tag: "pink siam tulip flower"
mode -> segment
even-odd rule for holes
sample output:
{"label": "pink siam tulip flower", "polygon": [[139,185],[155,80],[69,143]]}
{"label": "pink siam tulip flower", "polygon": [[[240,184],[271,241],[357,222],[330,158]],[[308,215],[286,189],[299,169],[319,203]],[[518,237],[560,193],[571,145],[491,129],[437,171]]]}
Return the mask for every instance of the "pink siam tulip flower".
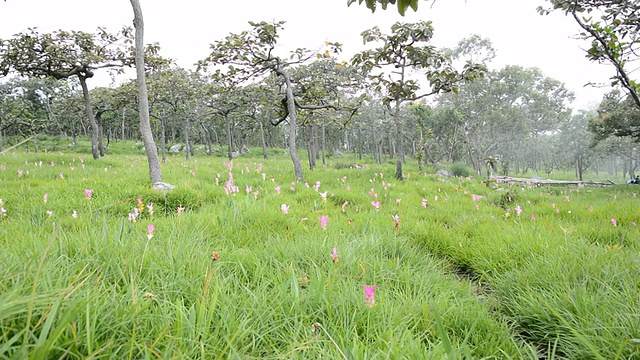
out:
{"label": "pink siam tulip flower", "polygon": [[516,212],[518,216],[520,216],[522,212],[522,210],[520,206],[521,205],[517,205],[515,209]]}
{"label": "pink siam tulip flower", "polygon": [[592,207],[594,206],[590,206],[589,208],[589,212],[590,210],[592,212],[594,208]]}
{"label": "pink siam tulip flower", "polygon": [[146,206],[148,211],[150,215],[153,215],[154,209],[154,205],[155,204],[151,203]]}
{"label": "pink siam tulip flower", "polygon": [[612,224],[615,228],[617,225],[617,220],[614,218],[612,218],[611,221]]}
{"label": "pink siam tulip flower", "polygon": [[288,214],[289,208],[289,206],[285,204],[281,204],[281,210],[284,214]]}
{"label": "pink siam tulip flower", "polygon": [[53,211],[51,210],[47,210],[46,213],[48,217],[51,217],[53,215]]}
{"label": "pink siam tulip flower", "polygon": [[375,303],[375,292],[376,286],[375,284],[371,286],[363,285],[363,289],[365,293],[364,296],[364,302],[366,307],[371,308]]}
{"label": "pink siam tulip flower", "polygon": [[92,194],[93,190],[91,189],[85,189],[84,192],[84,194],[87,200],[91,200],[92,196]]}
{"label": "pink siam tulip flower", "polygon": [[73,209],[72,218],[77,218],[78,216],[78,214],[76,210],[74,210]]}
{"label": "pink siam tulip flower", "polygon": [[374,201],[370,203],[374,206],[374,208],[377,210],[379,210],[380,206],[380,202],[378,201]]}
{"label": "pink siam tulip flower", "polygon": [[536,218],[534,214],[531,215],[531,220],[536,220]]}
{"label": "pink siam tulip flower", "polygon": [[429,205],[428,204],[427,200],[423,199],[421,203],[422,207],[425,208]]}
{"label": "pink siam tulip flower", "polygon": [[337,263],[339,258],[339,256],[337,252],[337,248],[335,247],[333,247],[333,250],[331,255],[332,261],[333,263]]}
{"label": "pink siam tulip flower", "polygon": [[396,199],[396,203],[398,206],[401,202],[401,199],[397,198],[399,199]]}
{"label": "pink siam tulip flower", "polygon": [[327,226],[328,219],[328,215],[324,215],[319,218],[319,220],[322,230],[326,230]]}
{"label": "pink siam tulip flower", "polygon": [[479,201],[482,197],[482,196],[474,194],[472,194],[472,200],[475,201]]}
{"label": "pink siam tulip flower", "polygon": [[394,230],[397,231],[399,230],[400,220],[400,219],[399,215],[395,214],[394,216],[393,214],[394,224]]}
{"label": "pink siam tulip flower", "polygon": [[47,203],[49,195],[47,194],[49,193],[45,193],[43,197],[44,204],[45,203]]}
{"label": "pink siam tulip flower", "polygon": [[177,211],[177,215],[180,215],[184,212],[185,208],[184,207],[180,205],[179,207],[178,205]]}
{"label": "pink siam tulip flower", "polygon": [[147,238],[150,240],[154,235],[155,228],[154,225],[150,224],[148,224],[147,227],[148,232],[147,233]]}
{"label": "pink siam tulip flower", "polygon": [[275,188],[276,194],[280,194],[281,192],[281,188],[282,187],[278,186],[276,187]]}
{"label": "pink siam tulip flower", "polygon": [[323,202],[326,202],[327,200],[327,194],[328,192],[326,191],[322,193],[319,193]]}

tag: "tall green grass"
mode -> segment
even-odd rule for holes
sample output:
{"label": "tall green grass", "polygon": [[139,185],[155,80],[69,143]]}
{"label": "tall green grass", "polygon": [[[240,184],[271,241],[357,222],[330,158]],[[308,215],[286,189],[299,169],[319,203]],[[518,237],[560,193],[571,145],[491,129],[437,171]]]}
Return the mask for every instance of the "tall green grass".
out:
{"label": "tall green grass", "polygon": [[[189,161],[174,155],[163,166],[164,180],[179,187],[166,195],[149,189],[145,157],[133,154],[114,155],[95,161],[85,154],[51,152],[43,154],[17,152],[0,157],[0,197],[6,210],[0,222],[0,358],[320,358],[374,359],[379,358],[565,358],[633,358],[639,356],[638,237],[635,188],[627,186],[612,188],[551,189],[508,187],[503,190],[490,189],[474,178],[437,178],[407,165],[405,182],[393,180],[393,165],[378,165],[347,158],[330,158],[326,166],[305,173],[307,183],[292,183],[292,166],[285,155],[265,161],[256,156],[237,159],[230,163],[221,157],[197,156]],[[377,284],[374,307],[366,307],[362,286]],[[225,191],[231,179],[238,193]],[[326,229],[322,228],[319,217],[328,216]],[[335,263],[331,256],[334,246],[340,258]],[[153,235],[148,237],[148,225],[154,225]],[[395,229],[394,214],[401,220]],[[349,167],[357,161],[363,168]]]}

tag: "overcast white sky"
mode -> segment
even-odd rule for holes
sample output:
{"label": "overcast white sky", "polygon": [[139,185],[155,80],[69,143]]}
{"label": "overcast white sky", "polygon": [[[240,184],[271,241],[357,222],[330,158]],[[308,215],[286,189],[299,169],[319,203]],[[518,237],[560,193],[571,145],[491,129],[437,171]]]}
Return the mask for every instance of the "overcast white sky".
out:
{"label": "overcast white sky", "polygon": [[[583,87],[587,82],[606,82],[614,74],[611,66],[590,63],[585,57],[579,41],[571,38],[579,31],[573,20],[559,13],[546,16],[537,15],[536,6],[545,5],[544,0],[453,0],[421,1],[418,13],[409,10],[405,17],[401,17],[395,8],[377,11],[373,14],[363,5],[346,6],[347,0],[171,0],[140,0],[145,20],[145,43],[160,42],[163,56],[176,59],[180,66],[192,69],[195,62],[208,56],[209,44],[229,34],[249,29],[248,21],[287,21],[280,42],[283,53],[299,47],[314,49],[321,47],[326,40],[343,43],[344,58],[349,59],[352,54],[363,49],[361,32],[376,25],[389,34],[390,25],[398,21],[407,22],[432,20],[435,28],[434,44],[443,47],[454,47],[460,39],[475,34],[491,39],[498,55],[489,68],[499,69],[508,64],[540,68],[545,75],[563,81],[568,88],[576,93],[575,109],[596,105],[609,88]],[[125,25],[131,25],[133,16],[130,2],[126,0],[105,1],[85,0],[9,0],[0,2],[0,38],[8,38],[31,27],[36,27],[42,32],[50,32],[58,29],[92,31],[101,26],[115,32]]]}

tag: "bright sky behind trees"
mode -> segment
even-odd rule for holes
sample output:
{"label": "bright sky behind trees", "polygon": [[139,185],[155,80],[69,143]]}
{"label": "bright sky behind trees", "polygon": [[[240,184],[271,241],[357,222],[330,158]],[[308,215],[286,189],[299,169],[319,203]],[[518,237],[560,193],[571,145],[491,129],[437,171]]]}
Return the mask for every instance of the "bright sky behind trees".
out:
{"label": "bright sky behind trees", "polygon": [[[209,44],[227,35],[249,29],[247,21],[287,21],[280,42],[284,53],[299,47],[313,49],[322,47],[326,40],[343,43],[343,57],[348,60],[352,54],[363,49],[361,32],[377,25],[388,34],[390,25],[397,21],[410,22],[421,20],[432,20],[435,28],[434,44],[441,47],[454,47],[460,39],[475,33],[491,39],[498,55],[489,68],[498,69],[508,64],[540,68],[544,74],[566,83],[567,87],[576,93],[575,108],[584,108],[598,102],[610,88],[582,87],[588,82],[605,83],[614,74],[612,66],[588,62],[580,47],[582,42],[571,37],[579,31],[575,22],[559,13],[543,16],[537,14],[536,7],[547,4],[542,0],[459,0],[421,1],[418,13],[409,10],[405,18],[399,15],[395,7],[384,11],[380,9],[373,14],[364,6],[346,6],[347,0],[247,0],[240,2],[183,0],[179,2],[163,0],[141,0],[145,21],[145,42],[160,42],[162,56],[174,58],[180,66],[193,69],[193,63],[209,55]],[[37,27],[41,33],[59,29],[93,31],[100,25],[115,33],[124,25],[132,25],[133,15],[129,1],[122,0],[105,2],[81,0],[9,0],[0,3],[0,38],[8,38],[31,27]]]}

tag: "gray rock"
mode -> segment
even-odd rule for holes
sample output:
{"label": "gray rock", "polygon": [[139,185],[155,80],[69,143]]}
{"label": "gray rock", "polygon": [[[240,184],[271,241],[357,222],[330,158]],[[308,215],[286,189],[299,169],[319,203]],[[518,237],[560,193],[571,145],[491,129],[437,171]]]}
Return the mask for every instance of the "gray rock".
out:
{"label": "gray rock", "polygon": [[181,144],[176,144],[172,146],[171,146],[168,151],[174,153],[179,153],[182,149],[183,145]]}
{"label": "gray rock", "polygon": [[153,184],[152,189],[164,192],[166,192],[170,190],[175,189],[175,186],[167,183],[161,182],[157,182]]}
{"label": "gray rock", "polygon": [[447,170],[441,169],[437,171],[436,170],[436,175],[444,177],[450,177],[453,175]]}

